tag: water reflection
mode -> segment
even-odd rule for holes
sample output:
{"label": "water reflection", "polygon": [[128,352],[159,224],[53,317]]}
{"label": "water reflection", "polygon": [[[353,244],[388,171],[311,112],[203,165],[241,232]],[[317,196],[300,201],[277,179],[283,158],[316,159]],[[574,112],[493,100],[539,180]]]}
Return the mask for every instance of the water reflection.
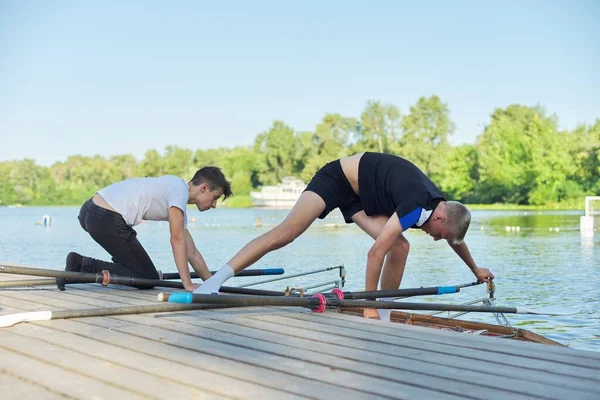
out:
{"label": "water reflection", "polygon": [[554,236],[560,232],[579,231],[579,217],[582,213],[568,212],[561,213],[553,212],[544,213],[540,212],[499,212],[493,213],[487,212],[483,212],[477,224],[480,229],[486,230],[491,234],[504,234],[508,232],[524,236]]}

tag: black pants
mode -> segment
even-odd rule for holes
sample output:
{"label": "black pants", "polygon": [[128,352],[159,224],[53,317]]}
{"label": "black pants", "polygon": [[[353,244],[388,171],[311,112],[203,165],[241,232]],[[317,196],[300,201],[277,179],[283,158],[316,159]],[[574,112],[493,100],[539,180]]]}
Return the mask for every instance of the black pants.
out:
{"label": "black pants", "polygon": [[85,257],[82,266],[82,272],[96,273],[106,269],[113,274],[121,276],[131,276],[141,278],[158,279],[158,273],[151,259],[137,238],[137,232],[127,225],[120,214],[97,206],[90,198],[82,205],[78,218],[83,229],[112,256],[113,263]]}

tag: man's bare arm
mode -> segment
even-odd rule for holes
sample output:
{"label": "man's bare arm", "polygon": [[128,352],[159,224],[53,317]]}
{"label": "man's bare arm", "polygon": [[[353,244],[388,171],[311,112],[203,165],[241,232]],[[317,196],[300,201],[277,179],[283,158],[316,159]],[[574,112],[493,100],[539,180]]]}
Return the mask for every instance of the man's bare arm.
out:
{"label": "man's bare arm", "polygon": [[478,267],[473,259],[467,246],[465,242],[455,243],[451,240],[447,241],[450,246],[455,252],[465,263],[477,278],[481,282],[488,282],[496,277],[487,269]]}
{"label": "man's bare arm", "polygon": [[212,275],[209,270],[204,259],[201,254],[196,247],[193,239],[189,231],[185,228],[184,235],[186,244],[187,254],[187,258],[192,267],[198,276],[204,281],[210,278]]}
{"label": "man's bare arm", "polygon": [[192,291],[196,288],[195,287],[192,282],[188,265],[187,248],[186,250],[184,223],[184,214],[182,210],[176,207],[170,207],[168,216],[169,220],[170,240],[175,261],[180,277],[185,289]]}
{"label": "man's bare arm", "polygon": [[402,232],[402,227],[396,213],[394,213],[386,223],[373,245],[369,251],[367,261],[366,275],[365,290],[370,291],[377,290],[383,263],[385,257],[391,248],[394,242]]}

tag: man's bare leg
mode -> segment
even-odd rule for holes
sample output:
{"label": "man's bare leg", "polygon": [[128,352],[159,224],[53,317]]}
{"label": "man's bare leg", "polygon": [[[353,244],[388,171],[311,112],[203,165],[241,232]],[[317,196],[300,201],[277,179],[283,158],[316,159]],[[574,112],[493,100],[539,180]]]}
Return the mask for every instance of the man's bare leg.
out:
{"label": "man's bare leg", "polygon": [[303,233],[325,209],[325,202],[320,196],[313,192],[309,191],[305,191],[301,195],[292,209],[286,217],[283,222],[264,234],[254,239],[247,244],[226,264],[214,275],[202,284],[194,293],[199,293],[204,294],[217,292],[226,280],[235,274],[241,271],[255,262],[271,251],[281,248],[290,243]]}
{"label": "man's bare leg", "polygon": [[313,192],[309,191],[305,191],[301,195],[292,209],[283,221],[278,225],[269,231],[253,240],[243,247],[228,263],[231,267],[237,273],[249,266],[270,252],[285,246],[293,241],[305,231],[325,209],[325,202],[320,196]]}
{"label": "man's bare leg", "polygon": [[394,244],[394,248],[386,255],[386,257],[380,281],[380,286],[382,290],[394,290],[399,288],[405,268],[410,247],[409,243],[403,235],[398,238]]}
{"label": "man's bare leg", "polygon": [[[398,289],[403,276],[410,247],[409,243],[403,235],[400,235],[386,256],[382,273],[380,280],[380,288],[383,290],[390,290]],[[377,216],[369,217],[362,211],[352,217],[353,221],[364,231],[374,239],[377,238],[389,218],[385,216]],[[365,309],[364,317],[369,318],[381,318],[389,321],[390,312],[387,310],[381,310]]]}
{"label": "man's bare leg", "polygon": [[193,292],[204,294],[217,293],[225,281],[234,275],[257,261],[266,254],[272,251],[280,248],[292,242],[306,230],[325,209],[325,202],[320,196],[313,192],[307,191],[300,195],[300,197],[290,212],[281,224],[253,240],[246,245],[227,263],[197,289]]}

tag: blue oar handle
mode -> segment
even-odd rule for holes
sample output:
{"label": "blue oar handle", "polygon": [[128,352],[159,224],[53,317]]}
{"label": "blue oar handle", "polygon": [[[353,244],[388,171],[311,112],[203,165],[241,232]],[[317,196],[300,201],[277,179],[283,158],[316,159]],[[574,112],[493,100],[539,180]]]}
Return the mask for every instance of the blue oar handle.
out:
{"label": "blue oar handle", "polygon": [[458,292],[460,289],[454,286],[439,286],[438,288],[437,295],[454,293]]}
{"label": "blue oar handle", "polygon": [[271,268],[269,269],[262,269],[263,275],[283,275],[285,271],[284,270],[283,268]]}
{"label": "blue oar handle", "polygon": [[193,297],[193,293],[189,292],[174,292],[169,295],[168,302],[178,303],[182,303],[191,304],[192,302]]}

